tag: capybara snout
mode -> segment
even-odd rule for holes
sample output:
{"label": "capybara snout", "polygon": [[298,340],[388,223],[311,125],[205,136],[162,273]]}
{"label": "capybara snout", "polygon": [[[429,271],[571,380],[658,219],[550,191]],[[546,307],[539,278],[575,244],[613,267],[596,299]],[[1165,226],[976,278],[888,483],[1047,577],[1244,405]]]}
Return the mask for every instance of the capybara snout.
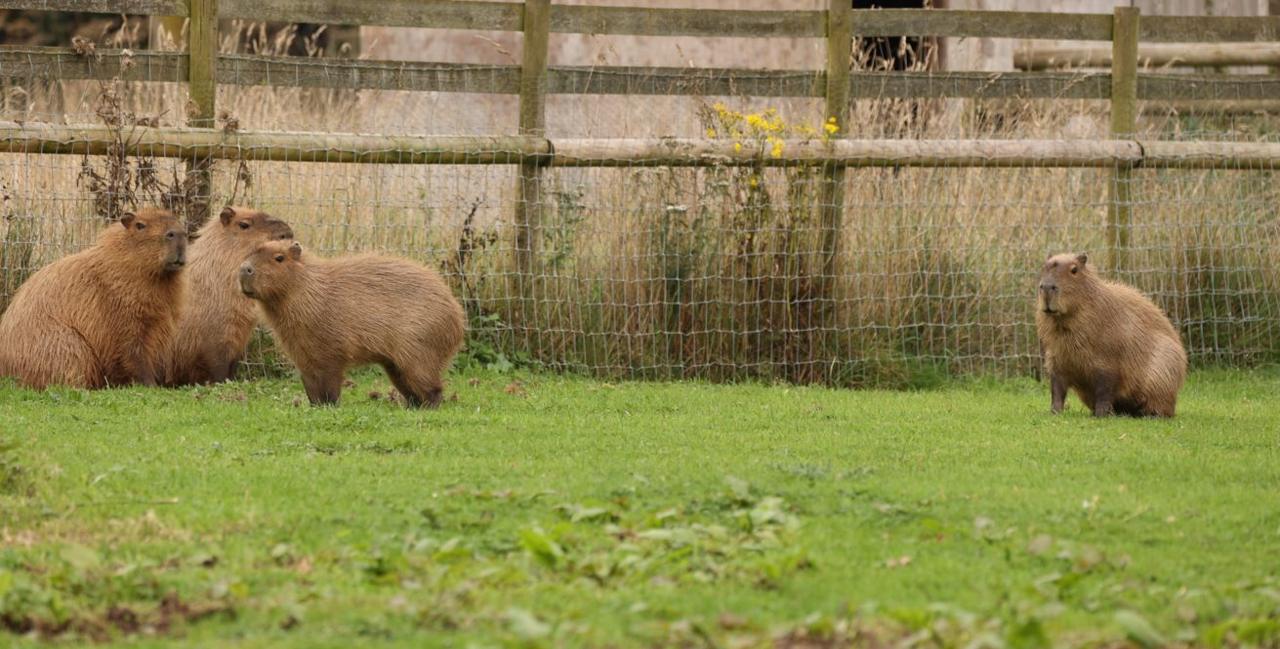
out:
{"label": "capybara snout", "polygon": [[166,270],[173,272],[182,269],[186,264],[188,239],[185,231],[177,228],[173,228],[165,233],[165,238],[168,244],[168,247],[165,266]]}

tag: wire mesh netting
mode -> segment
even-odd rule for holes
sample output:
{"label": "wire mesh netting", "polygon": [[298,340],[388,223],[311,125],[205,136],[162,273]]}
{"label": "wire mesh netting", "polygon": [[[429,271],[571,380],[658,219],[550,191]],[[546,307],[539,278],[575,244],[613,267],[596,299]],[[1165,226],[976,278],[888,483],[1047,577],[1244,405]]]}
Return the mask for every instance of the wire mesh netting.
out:
{"label": "wire mesh netting", "polygon": [[[1276,361],[1280,289],[1276,251],[1280,230],[1275,169],[1252,167],[1222,170],[1136,169],[1130,177],[1133,219],[1123,272],[1106,254],[1111,170],[995,167],[850,168],[834,193],[821,167],[763,165],[793,143],[831,138],[820,99],[731,95],[633,96],[621,95],[552,95],[548,100],[548,138],[692,136],[757,150],[762,165],[662,166],[646,160],[618,160],[597,168],[542,168],[533,211],[540,219],[527,275],[516,263],[519,152],[493,165],[364,164],[265,160],[265,152],[249,147],[214,165],[210,204],[248,204],[288,221],[303,244],[324,256],[374,250],[422,261],[442,270],[467,310],[471,331],[463,363],[528,365],[610,377],[786,380],[848,386],[915,386],[962,374],[1022,375],[1036,372],[1040,362],[1034,330],[1034,286],[1041,261],[1053,251],[1089,251],[1104,273],[1136,284],[1165,308],[1181,331],[1193,363],[1247,366]],[[136,152],[129,155],[54,155],[37,148],[1,155],[0,305],[36,268],[89,245],[114,210],[149,202],[182,207],[193,200],[186,162]],[[224,129],[435,134],[514,134],[517,100],[510,95],[223,85],[218,91]],[[1082,99],[922,99],[857,99],[837,136],[939,139],[1102,139],[1108,137],[1106,102]],[[4,118],[36,131],[41,123],[114,124],[123,144],[149,125],[182,125],[187,91],[169,69],[158,65],[149,82],[57,81],[57,69],[29,67],[9,79]],[[1270,141],[1278,120],[1265,111],[1179,112],[1149,101],[1138,126],[1144,139]],[[281,367],[266,336],[260,336],[252,356],[255,373]],[[1235,99],[1236,83],[1205,99]],[[834,236],[825,225],[837,206],[841,222]],[[477,68],[465,74],[504,75],[504,68]],[[939,75],[938,87],[957,83]]]}

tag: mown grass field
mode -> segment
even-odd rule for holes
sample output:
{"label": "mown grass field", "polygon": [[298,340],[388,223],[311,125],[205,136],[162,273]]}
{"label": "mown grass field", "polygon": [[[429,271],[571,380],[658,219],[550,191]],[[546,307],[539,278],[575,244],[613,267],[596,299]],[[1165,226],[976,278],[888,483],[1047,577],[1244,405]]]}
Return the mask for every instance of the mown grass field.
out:
{"label": "mown grass field", "polygon": [[1280,373],[1194,373],[1174,421],[1092,420],[1076,402],[1063,417],[1049,415],[1047,388],[1030,381],[961,383],[929,392],[876,392],[752,385],[606,383],[548,375],[462,374],[450,383],[457,397],[436,412],[410,412],[369,394],[389,388],[382,375],[361,374],[339,408],[308,409],[296,381],[261,381],[187,390],[31,391],[0,387],[0,646],[92,640],[138,647],[197,641],[201,646],[834,646],[908,641],[928,645],[1033,647],[1108,643],[1280,646]]}

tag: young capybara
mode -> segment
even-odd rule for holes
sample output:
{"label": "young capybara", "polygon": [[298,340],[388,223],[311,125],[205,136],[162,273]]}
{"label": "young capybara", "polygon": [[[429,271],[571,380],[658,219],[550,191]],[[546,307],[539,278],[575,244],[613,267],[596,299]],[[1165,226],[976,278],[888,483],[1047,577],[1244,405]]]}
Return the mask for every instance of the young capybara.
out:
{"label": "young capybara", "polygon": [[243,356],[257,321],[256,306],[240,289],[238,275],[240,265],[262,243],[273,240],[292,240],[294,235],[287,223],[260,211],[232,206],[224,209],[216,220],[212,219],[202,227],[190,247],[185,275],[187,302],[179,321],[164,383],[172,386],[220,382],[234,377],[237,365]]}
{"label": "young capybara", "polygon": [[395,386],[411,407],[438,405],[442,397],[444,374],[464,341],[464,312],[441,277],[434,271],[406,260],[372,255],[325,259],[303,254],[301,244],[278,241],[263,244],[240,266],[239,277],[243,293],[259,302],[276,339],[300,371],[307,396],[313,405],[337,403],[347,369],[371,363],[381,364]]}
{"label": "young capybara", "polygon": [[1161,309],[1133,287],[1099,278],[1088,264],[1087,254],[1061,254],[1049,257],[1043,266],[1039,287],[1037,329],[1044,352],[1047,372],[1051,382],[1051,409],[1055,414],[1062,410],[1069,387],[1097,417],[1117,413],[1135,416],[1172,417],[1186,372],[1187,358],[1178,333]]}
{"label": "young capybara", "polygon": [[183,286],[180,273],[186,261],[187,234],[175,215],[163,209],[147,208],[125,215],[101,232],[94,246],[54,262],[32,275],[18,290],[0,320],[0,375],[16,376],[26,386],[41,388],[54,384],[85,388],[99,388],[132,383],[156,385],[182,304]]}

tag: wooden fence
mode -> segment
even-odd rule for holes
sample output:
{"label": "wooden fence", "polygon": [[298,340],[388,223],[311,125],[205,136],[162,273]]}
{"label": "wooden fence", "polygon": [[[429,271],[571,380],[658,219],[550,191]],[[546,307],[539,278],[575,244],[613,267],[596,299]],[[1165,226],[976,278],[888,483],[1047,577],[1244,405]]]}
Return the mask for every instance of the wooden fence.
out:
{"label": "wooden fence", "polygon": [[[1113,14],[1061,14],[1026,12],[922,10],[852,10],[849,0],[833,0],[821,11],[749,11],[552,5],[550,0],[514,2],[287,0],[0,0],[0,8],[188,17],[187,53],[135,52],[125,67],[119,51],[86,56],[69,48],[0,48],[0,72],[10,77],[40,70],[61,79],[166,80],[189,84],[193,105],[187,129],[141,129],[129,143],[154,155],[186,158],[205,184],[213,158],[312,159],[347,162],[374,162],[519,164],[521,169],[515,213],[516,268],[529,276],[537,253],[542,169],[549,165],[665,164],[694,165],[759,162],[759,154],[743,154],[711,142],[652,140],[547,141],[544,136],[546,94],[677,94],[824,97],[826,114],[843,126],[851,101],[868,98],[1057,98],[1110,100],[1112,141],[1019,143],[906,141],[790,143],[775,164],[825,165],[823,195],[826,260],[838,256],[843,169],[853,165],[1107,166],[1113,169],[1108,231],[1114,265],[1123,267],[1131,218],[1130,176],[1136,166],[1232,166],[1280,159],[1275,145],[1134,142],[1138,100],[1280,99],[1280,77],[1140,73],[1139,43],[1244,43],[1280,40],[1280,17],[1199,17],[1143,16],[1134,8],[1117,8]],[[509,138],[421,138],[272,133],[227,134],[212,128],[218,84],[519,94],[519,120]],[[514,31],[523,32],[522,64],[490,66],[411,62],[307,59],[217,53],[219,18],[251,20]],[[711,37],[806,37],[827,40],[825,70],[548,66],[548,37],[552,32]],[[900,35],[1111,41],[1110,73],[1031,72],[871,72],[850,70],[854,38]],[[99,129],[49,126],[38,128],[0,125],[3,150],[54,153],[92,153],[107,150],[114,135]],[[208,212],[206,205],[194,217],[197,222]]]}

